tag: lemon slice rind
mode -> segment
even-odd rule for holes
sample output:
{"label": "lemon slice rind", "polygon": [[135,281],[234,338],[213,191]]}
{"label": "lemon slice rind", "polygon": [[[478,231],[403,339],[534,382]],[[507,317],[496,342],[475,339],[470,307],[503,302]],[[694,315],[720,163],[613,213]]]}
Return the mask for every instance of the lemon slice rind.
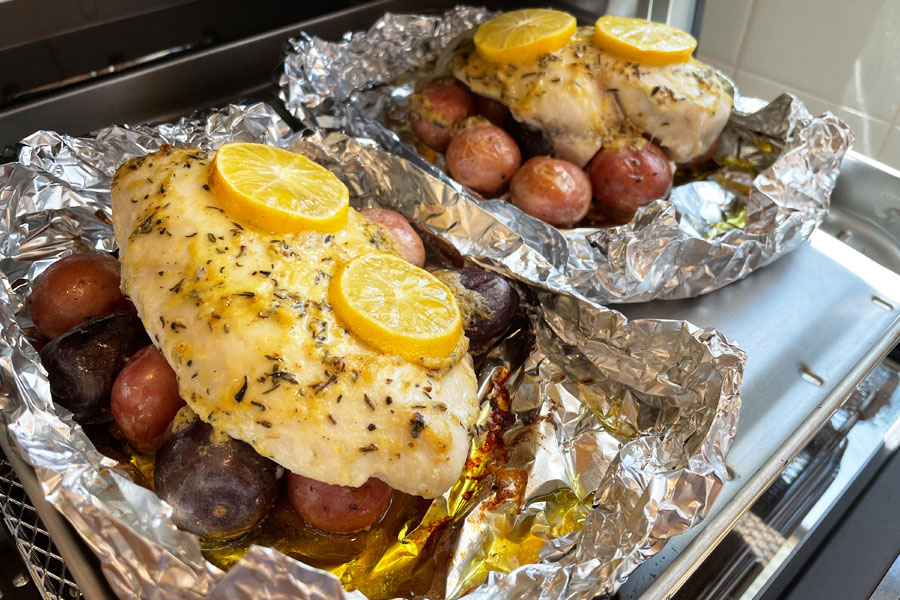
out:
{"label": "lemon slice rind", "polygon": [[277,233],[284,233],[308,230],[331,233],[341,229],[346,222],[349,208],[349,192],[345,185],[331,172],[304,156],[282,149],[262,144],[242,143],[224,144],[217,152],[211,166],[209,181],[210,187],[225,210],[241,221],[255,228]]}
{"label": "lemon slice rind", "polygon": [[369,345],[385,353],[397,355],[411,362],[422,362],[428,359],[449,357],[459,346],[462,333],[462,322],[458,306],[449,288],[426,271],[392,254],[373,252],[356,257],[338,269],[329,284],[329,301],[339,320],[355,335]]}
{"label": "lemon slice rind", "polygon": [[501,14],[480,25],[476,31],[474,41],[477,51],[484,59],[494,63],[504,64],[524,62],[541,55],[556,51],[566,45],[575,33],[577,25],[576,19],[570,14],[560,11],[548,9],[522,9]]}
{"label": "lemon slice rind", "polygon": [[697,44],[696,39],[688,33],[666,24],[635,18],[604,15],[596,20],[594,37],[595,43],[603,50],[644,65],[662,65],[688,62]]}

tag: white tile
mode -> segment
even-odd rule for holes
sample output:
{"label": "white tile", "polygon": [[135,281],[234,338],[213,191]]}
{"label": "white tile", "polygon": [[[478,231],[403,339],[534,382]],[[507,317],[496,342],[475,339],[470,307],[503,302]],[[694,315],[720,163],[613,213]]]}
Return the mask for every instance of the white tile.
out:
{"label": "white tile", "polygon": [[743,45],[739,54],[737,68],[750,71],[776,81],[788,82],[792,88],[862,112],[888,122],[894,118],[900,104],[900,5],[897,0],[856,0],[852,2],[813,0],[756,0]]}
{"label": "white tile", "polygon": [[714,0],[705,3],[700,34],[698,42],[698,55],[702,55],[723,64],[736,65],[743,32],[747,25],[753,2],[752,0]]}
{"label": "white tile", "polygon": [[761,77],[743,70],[739,69],[735,71],[734,80],[738,90],[741,95],[749,97],[759,98],[770,101],[787,91],[792,91],[786,89],[784,85],[766,78]]}
{"label": "white tile", "polygon": [[812,114],[817,115],[830,110],[849,125],[855,136],[854,150],[876,159],[891,128],[889,123],[858,111],[814,96],[809,94],[788,89],[787,85],[744,71],[738,70],[735,77],[735,82],[742,95],[772,100],[786,91],[794,93],[805,105]]}
{"label": "white tile", "polygon": [[900,170],[900,127],[893,127],[888,135],[886,142],[877,158],[881,162],[885,163],[894,168]]}

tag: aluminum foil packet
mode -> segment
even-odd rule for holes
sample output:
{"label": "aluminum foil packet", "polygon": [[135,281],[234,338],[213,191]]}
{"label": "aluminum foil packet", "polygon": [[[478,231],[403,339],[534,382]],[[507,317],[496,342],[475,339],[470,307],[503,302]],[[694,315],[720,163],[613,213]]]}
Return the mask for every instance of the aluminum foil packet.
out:
{"label": "aluminum foil packet", "polygon": [[[433,501],[423,519],[404,529],[377,565],[387,573],[413,573],[440,546],[446,568],[423,583],[426,597],[587,599],[614,591],[635,567],[661,549],[669,537],[688,530],[706,514],[728,476],[724,458],[735,434],[740,404],[739,388],[746,355],[718,332],[675,320],[626,320],[621,314],[573,295],[552,293],[536,286],[523,286],[524,306],[508,336],[483,359],[479,372],[482,413],[469,461],[481,461],[442,497]],[[74,252],[116,250],[110,220],[109,184],[118,164],[170,144],[214,149],[231,140],[264,142],[301,151],[335,172],[349,187],[353,206],[378,205],[403,211],[421,230],[465,256],[483,255],[502,240],[515,250],[517,269],[540,269],[544,258],[512,229],[498,222],[481,204],[406,161],[378,149],[376,143],[338,133],[294,134],[269,105],[253,104],[200,113],[170,125],[109,127],[81,138],[41,130],[20,142],[17,162],[0,165],[0,284],[2,413],[14,446],[35,469],[47,499],[69,520],[100,559],[107,580],[120,598],[314,599],[365,599],[361,591],[345,592],[340,567],[328,572],[308,566],[271,548],[253,546],[226,574],[204,558],[198,538],[173,526],[170,506],[118,470],[117,462],[101,454],[67,411],[52,404],[46,374],[25,334],[32,325],[26,300],[34,279],[55,259]],[[489,266],[508,276],[514,272],[498,259]],[[504,458],[486,450],[490,436]],[[436,523],[449,524],[435,540]]]}
{"label": "aluminum foil packet", "polygon": [[[825,217],[843,155],[851,146],[854,138],[848,126],[830,112],[814,118],[796,97],[785,94],[769,104],[735,94],[734,108],[715,158],[718,170],[691,175],[701,179],[675,186],[668,198],[642,206],[628,224],[603,228],[561,230],[527,215],[503,199],[483,201],[484,209],[498,221],[514,229],[528,246],[540,255],[544,268],[522,274],[519,278],[553,291],[571,292],[598,304],[685,298],[705,294],[742,278],[802,244]],[[492,14],[484,8],[458,7],[440,15],[387,14],[365,32],[347,33],[341,41],[330,42],[304,34],[292,40],[279,81],[280,95],[288,111],[311,128],[336,128],[378,141],[382,147],[435,175],[462,194],[466,191],[440,168],[424,158],[387,123],[406,123],[408,99],[416,82],[442,75],[452,48]],[[516,251],[500,239],[491,250],[512,256],[505,265],[514,272]]]}

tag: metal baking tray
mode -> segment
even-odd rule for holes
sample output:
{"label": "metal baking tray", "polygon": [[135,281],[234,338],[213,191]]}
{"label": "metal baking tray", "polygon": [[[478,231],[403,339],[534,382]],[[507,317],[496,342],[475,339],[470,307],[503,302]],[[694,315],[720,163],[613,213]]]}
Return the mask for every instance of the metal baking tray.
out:
{"label": "metal baking tray", "polygon": [[[896,210],[900,176],[853,153],[848,158],[833,197],[834,209],[826,227],[798,250],[740,282],[698,299],[616,307],[630,317],[672,317],[719,329],[742,344],[749,354],[742,392],[744,404],[738,434],[727,461],[734,476],[724,488],[708,518],[691,532],[672,539],[663,551],[636,571],[621,590],[621,598],[666,598],[674,592],[762,492],[840,406],[864,377],[900,339],[900,211]],[[77,135],[115,122],[139,122],[174,119],[196,108],[248,97],[274,100],[272,84],[287,39],[302,30],[335,40],[344,32],[365,28],[384,12],[419,12],[450,7],[455,3],[442,0],[383,0],[293,25],[255,37],[142,68],[75,88],[27,105],[0,112],[0,149],[37,129],[53,129]],[[110,597],[91,559],[56,512],[37,497],[34,504],[45,521],[60,525],[49,529],[86,599]],[[11,462],[31,495],[40,496],[34,473],[12,452]],[[532,2],[486,2],[492,8],[522,7]],[[884,214],[872,212],[871,197],[880,199]]]}
{"label": "metal baking tray", "polygon": [[725,486],[705,521],[687,533],[672,539],[665,549],[637,569],[619,592],[621,600],[669,598],[799,451],[810,441],[862,380],[900,340],[900,190],[900,173],[851,151],[845,159],[826,223],[810,237],[810,241],[779,261],[730,286],[696,299],[617,306],[629,318],[657,317],[686,319],[700,326],[713,326],[739,342],[749,355],[741,390],[743,402],[737,436],[726,460],[733,476]]}
{"label": "metal baking tray", "polygon": [[900,276],[820,229],[801,248],[748,278],[709,295],[696,299],[617,307],[630,318],[655,317],[686,319],[700,326],[714,326],[739,342],[749,355],[741,390],[743,402],[737,436],[726,461],[733,477],[725,486],[705,521],[686,534],[673,538],[665,549],[635,571],[620,592],[620,598],[666,598],[677,589],[748,508],[839,407],[870,370],[893,348],[900,336]]}

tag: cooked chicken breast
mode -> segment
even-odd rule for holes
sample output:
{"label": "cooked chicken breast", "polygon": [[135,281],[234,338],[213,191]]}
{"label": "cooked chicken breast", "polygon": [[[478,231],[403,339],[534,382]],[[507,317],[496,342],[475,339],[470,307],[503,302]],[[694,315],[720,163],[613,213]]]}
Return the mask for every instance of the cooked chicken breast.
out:
{"label": "cooked chicken breast", "polygon": [[351,209],[345,228],[333,234],[306,232],[280,235],[258,232],[227,215],[206,185],[210,158],[203,150],[166,148],[147,157],[131,160],[119,169],[112,184],[113,219],[120,250],[123,290],[136,306],[146,328],[177,374],[180,394],[200,418],[296,473],[331,484],[359,486],[374,475],[400,491],[426,497],[441,495],[459,478],[465,463],[472,426],[477,414],[476,383],[471,360],[463,351],[431,369],[370,348],[338,323],[327,301],[328,281],[339,265],[363,253],[394,250],[388,232]]}
{"label": "cooked chicken breast", "polygon": [[468,85],[473,92],[498,100],[507,106],[516,119],[544,131],[559,158],[584,166],[602,146],[617,138],[650,135],[665,149],[672,160],[683,163],[702,155],[717,138],[730,114],[732,100],[714,69],[692,59],[688,63],[660,66],[645,66],[622,60],[600,50],[593,42],[593,27],[578,28],[569,44],[560,49],[522,64],[495,64],[481,58],[470,43],[461,47],[452,64],[453,75]]}
{"label": "cooked chicken breast", "polygon": [[629,125],[613,94],[607,92],[600,78],[601,51],[592,43],[590,28],[582,28],[576,32],[571,42],[559,50],[524,63],[500,65],[484,60],[471,44],[463,46],[455,58],[452,68],[455,77],[465,83],[474,93],[498,100],[508,107],[514,118],[544,132],[559,157],[582,166],[594,156],[606,140],[630,132]]}
{"label": "cooked chicken breast", "polygon": [[602,78],[608,88],[615,89],[621,106],[628,118],[638,130],[650,135],[676,163],[685,163],[704,154],[715,141],[727,122],[732,108],[732,99],[723,82],[712,67],[693,59],[685,63],[666,65],[641,65],[604,54],[601,60]]}

